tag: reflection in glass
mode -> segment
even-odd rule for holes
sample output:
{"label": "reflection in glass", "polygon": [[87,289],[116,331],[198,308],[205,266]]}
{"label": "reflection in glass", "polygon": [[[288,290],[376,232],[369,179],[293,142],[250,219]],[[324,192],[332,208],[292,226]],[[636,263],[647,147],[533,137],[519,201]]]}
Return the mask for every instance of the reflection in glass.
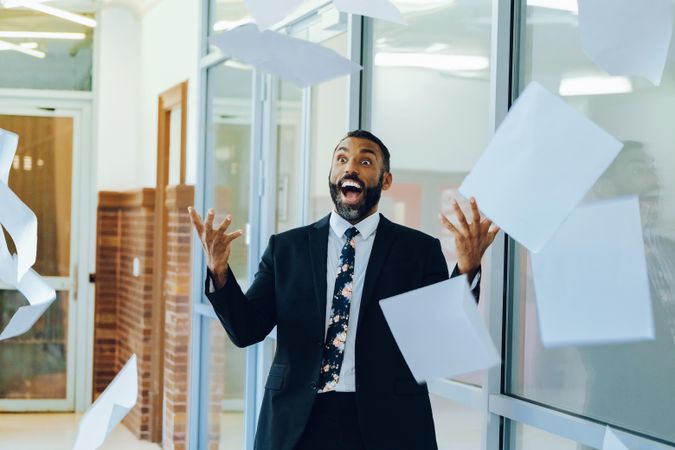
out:
{"label": "reflection in glass", "polygon": [[[32,328],[29,332],[15,338],[0,342],[0,399],[65,399],[67,394],[68,310],[69,292],[59,291],[56,300]],[[4,328],[18,308],[28,303],[22,294],[14,290],[0,290],[0,323]]]}
{"label": "reflection in glass", "polygon": [[[38,222],[38,236],[37,259],[33,269],[43,276],[69,276],[70,252],[73,127],[73,119],[68,117],[49,117],[6,115],[0,115],[0,128],[17,133],[20,137],[18,147],[9,176],[9,186],[20,199],[36,214]],[[15,249],[10,237],[6,234],[8,245],[11,252],[15,254]]]}
{"label": "reflection in glass", "polygon": [[237,22],[251,17],[245,4],[244,0],[209,0],[209,23],[208,34],[210,35],[226,29],[232,26]]}
{"label": "reflection in glass", "polygon": [[543,449],[550,450],[579,450],[579,445],[575,441],[569,440],[542,430],[519,423],[509,421],[510,433],[510,437],[507,450],[539,450]]}
{"label": "reflection in glass", "polygon": [[430,398],[432,406],[438,446],[439,450],[477,450],[481,449],[481,436],[482,414],[477,410],[460,405],[452,401],[431,393]]}
{"label": "reflection in glass", "polygon": [[207,321],[208,331],[208,341],[203,343],[209,348],[207,369],[208,379],[207,388],[208,395],[207,399],[208,405],[207,417],[208,425],[208,444],[205,448],[214,448],[220,450],[239,450],[243,448],[244,414],[244,390],[246,350],[235,347],[227,336],[220,322],[214,319],[203,319]]}
{"label": "reflection in glass", "polygon": [[[213,158],[210,164],[213,175],[213,205],[216,215],[214,223],[219,224],[228,213],[234,218],[229,230],[246,229],[249,212],[250,174],[251,96],[252,71],[220,65],[208,71],[208,86],[209,120],[207,131],[207,144],[211,150],[208,154]],[[241,286],[245,289],[248,284],[248,249],[245,235],[233,241],[229,263]]]}
{"label": "reflection in glass", "polygon": [[[246,229],[249,213],[251,135],[252,105],[252,71],[222,64],[209,69],[207,76],[208,121],[207,128],[207,157],[211,158],[208,170],[212,172],[213,206],[216,214],[214,223],[219,224],[228,213],[234,218],[229,230]],[[202,389],[208,389],[208,436],[202,438],[209,440],[206,448],[231,449],[242,449],[244,428],[243,423],[245,368],[246,351],[233,345],[218,320],[202,319],[207,321],[208,337],[201,345],[209,350],[206,354],[209,381]],[[248,286],[248,248],[245,235],[233,241],[229,263],[243,289]]]}
{"label": "reflection in glass", "polygon": [[301,178],[302,174],[301,147],[302,137],[301,133],[302,121],[302,90],[289,82],[283,81],[278,81],[278,93],[276,115],[277,134],[276,138],[277,144],[277,200],[275,232],[279,233],[301,225],[302,221],[301,212],[301,194],[302,185]]}
{"label": "reflection in glass", "polygon": [[[456,263],[454,239],[450,232],[441,227],[438,217],[439,211],[452,219],[454,215],[451,205],[452,199],[458,199],[464,210],[468,211],[468,203],[460,197],[457,188],[482,152],[490,136],[490,76],[491,2],[487,0],[473,1],[442,0],[437,2],[406,2],[400,5],[410,25],[404,28],[382,21],[374,21],[374,56],[372,94],[372,130],[388,147],[391,153],[391,167],[394,182],[390,190],[383,192],[379,210],[391,220],[439,237],[450,271]],[[480,385],[480,373],[461,378],[467,382]],[[483,265],[483,273],[489,273],[489,267]]]}
{"label": "reflection in glass", "polygon": [[[93,29],[68,21],[45,14],[23,9],[2,9],[0,16],[0,67],[12,70],[0,70],[0,88],[49,89],[88,91],[92,90],[93,46]],[[35,31],[49,31],[48,35],[35,35]]]}
{"label": "reflection in glass", "polygon": [[526,253],[521,250],[517,255],[513,277],[512,354],[510,370],[510,392],[552,406],[675,443],[675,384],[672,377],[675,371],[675,276],[675,183],[669,174],[674,166],[675,133],[670,120],[675,113],[675,66],[669,61],[662,85],[658,88],[639,78],[631,78],[623,83],[599,85],[595,80],[608,77],[585,56],[579,45],[577,17],[573,12],[532,6],[523,9],[521,28],[519,87],[521,92],[531,80],[536,80],[553,92],[558,92],[570,105],[624,142],[624,150],[592,189],[587,198],[594,200],[632,194],[639,194],[656,332],[656,341],[638,343],[545,349],[540,344],[534,292]]}
{"label": "reflection in glass", "polygon": [[[310,129],[311,175],[309,214],[310,222],[316,221],[330,212],[333,206],[328,187],[328,175],[330,170],[333,151],[338,142],[348,131],[348,118],[347,114],[349,98],[347,77],[340,77],[313,87],[311,91]],[[347,33],[342,33],[323,42],[322,45],[334,50],[343,56],[347,56],[348,42]]]}

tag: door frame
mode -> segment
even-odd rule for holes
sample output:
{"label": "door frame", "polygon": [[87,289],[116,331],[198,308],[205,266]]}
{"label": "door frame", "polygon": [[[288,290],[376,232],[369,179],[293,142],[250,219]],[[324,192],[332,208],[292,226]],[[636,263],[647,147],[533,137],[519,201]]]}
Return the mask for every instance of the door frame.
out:
{"label": "door frame", "polygon": [[45,277],[56,290],[69,290],[68,337],[67,370],[69,374],[66,399],[0,400],[0,409],[4,411],[73,411],[80,412],[85,410],[91,402],[91,395],[93,380],[93,345],[94,289],[88,275],[94,271],[95,252],[96,162],[96,154],[94,150],[93,119],[92,111],[93,95],[88,92],[13,89],[0,89],[0,113],[21,115],[70,117],[74,118],[72,159],[71,216],[71,259],[70,264],[71,282],[65,282],[59,277]]}
{"label": "door frame", "polygon": [[184,186],[186,177],[187,110],[188,81],[183,81],[160,94],[158,98],[158,125],[156,185],[155,192],[153,274],[152,330],[154,330],[151,347],[153,356],[151,365],[150,400],[151,406],[150,441],[155,442],[162,442],[164,373],[164,337],[165,311],[163,286],[165,281],[167,253],[168,213],[166,207],[166,188],[169,182],[170,163],[171,112],[176,106],[181,108],[180,166],[179,184]]}

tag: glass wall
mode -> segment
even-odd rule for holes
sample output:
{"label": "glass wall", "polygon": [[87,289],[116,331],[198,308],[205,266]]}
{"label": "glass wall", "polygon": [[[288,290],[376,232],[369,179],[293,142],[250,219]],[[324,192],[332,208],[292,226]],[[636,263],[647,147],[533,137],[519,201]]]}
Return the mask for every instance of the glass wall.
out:
{"label": "glass wall", "polygon": [[[209,69],[207,75],[207,116],[206,139],[208,160],[206,166],[213,184],[209,187],[212,202],[206,207],[213,207],[216,214],[214,223],[219,224],[228,213],[234,218],[230,230],[246,229],[250,210],[250,196],[252,104],[252,70],[239,65],[233,66],[221,63]],[[211,318],[202,320],[206,329],[202,339],[202,347],[208,349],[202,370],[209,382],[201,388],[205,390],[201,419],[207,421],[208,436],[202,436],[202,442],[208,442],[210,447],[216,443],[220,450],[240,449],[244,434],[244,397],[246,350],[235,347],[226,335],[219,321]],[[233,242],[230,258],[230,265],[243,289],[248,286],[248,235],[244,235]]]}
{"label": "glass wall", "polygon": [[[480,309],[498,318],[507,307],[505,381],[497,371],[490,372],[483,387],[481,373],[462,377],[446,394],[430,393],[440,449],[581,449],[582,444],[535,428],[550,419],[541,416],[541,409],[556,410],[556,420],[587,424],[587,431],[606,423],[641,436],[675,444],[675,382],[675,303],[671,294],[675,289],[675,187],[669,175],[675,165],[675,130],[668,122],[675,111],[675,68],[670,61],[661,88],[637,78],[629,78],[630,92],[599,95],[574,93],[564,88],[565,80],[607,76],[584,56],[579,46],[577,15],[555,2],[519,0],[513,19],[505,3],[488,0],[395,0],[410,24],[406,27],[366,18],[363,35],[351,28],[345,32],[335,23],[325,29],[322,44],[347,56],[351,33],[373,48],[364,48],[365,60],[361,99],[352,94],[346,76],[303,91],[289,83],[273,79],[272,100],[262,93],[255,103],[258,115],[251,114],[251,72],[235,64],[215,64],[208,69],[207,163],[213,170],[211,190],[219,215],[229,211],[235,215],[235,228],[244,227],[247,216],[261,205],[250,205],[251,173],[251,125],[264,135],[274,136],[274,146],[257,150],[274,157],[274,198],[275,212],[257,229],[281,232],[324,216],[333,207],[326,184],[332,151],[338,139],[348,130],[348,111],[363,108],[363,126],[382,138],[391,150],[394,185],[383,197],[379,208],[388,218],[440,238],[450,270],[456,262],[453,238],[438,224],[438,211],[452,217],[451,200],[459,198],[458,186],[480,156],[491,136],[495,105],[491,105],[491,88],[508,85],[509,80],[492,78],[513,70],[514,97],[535,79],[625,143],[625,150],[589,194],[589,198],[606,198],[635,192],[640,196],[658,339],[648,343],[545,350],[540,343],[534,295],[526,252],[511,247],[507,275],[484,260],[483,287],[492,279],[509,283],[511,296],[503,303],[504,292],[484,289]],[[231,346],[218,322],[206,318],[202,346],[209,395],[208,442],[223,448],[240,448],[242,440],[242,414],[233,407],[244,394],[244,352]],[[243,1],[209,0],[208,32],[248,16]],[[509,67],[494,71],[493,65],[506,59],[492,54],[491,30],[497,19],[514,33],[513,59]],[[241,239],[233,253],[232,266],[244,287],[252,274],[247,273],[248,258],[257,259]],[[462,405],[483,405],[479,393],[526,410],[518,415],[524,422],[511,421],[509,408],[495,412],[492,400],[479,409]],[[251,117],[261,117],[270,100],[274,117],[271,127],[251,123]],[[248,392],[261,391],[267,372],[258,359],[257,382]],[[321,28],[323,18],[288,28],[303,35],[306,26]],[[273,342],[267,339],[262,355],[269,357],[275,352]],[[501,337],[502,329],[497,325],[492,338]],[[509,93],[496,92],[501,99]]]}
{"label": "glass wall", "polygon": [[[525,251],[518,252],[514,274],[513,320],[511,324],[513,352],[509,372],[509,393],[580,415],[675,444],[675,382],[675,299],[675,182],[672,173],[675,163],[675,132],[670,119],[675,115],[675,64],[670,59],[660,88],[640,78],[624,78],[624,84],[630,87],[613,93],[594,92],[592,85],[604,85],[610,77],[586,57],[580,47],[577,15],[573,11],[529,5],[522,1],[517,85],[521,92],[531,80],[536,80],[624,143],[624,150],[588,194],[589,199],[609,198],[631,194],[639,194],[656,332],[656,341],[626,344],[570,347],[551,350],[543,348],[540,343],[534,291]],[[568,89],[571,83],[583,87],[583,92]]]}
{"label": "glass wall", "polygon": [[276,142],[277,146],[276,159],[276,176],[277,186],[275,224],[274,231],[278,233],[302,225],[303,168],[302,151],[303,132],[302,121],[302,90],[289,82],[281,80],[275,80],[277,87],[276,109],[275,113],[276,123]]}
{"label": "glass wall", "polygon": [[93,47],[93,29],[88,27],[45,14],[19,9],[2,9],[0,16],[0,67],[12,69],[0,71],[0,88],[50,89],[91,91],[92,87]]}
{"label": "glass wall", "polygon": [[[340,138],[344,136],[348,130],[348,116],[349,94],[347,77],[339,77],[311,88],[310,129],[310,173],[311,181],[309,207],[309,221],[313,222],[328,214],[333,208],[328,186],[328,178],[333,152]],[[334,50],[346,57],[348,50],[348,37],[346,33],[342,33],[323,41],[323,45]]]}
{"label": "glass wall", "polygon": [[450,232],[440,226],[438,212],[453,216],[451,200],[458,199],[466,211],[468,205],[456,190],[482,152],[490,136],[490,74],[491,0],[444,0],[435,2],[405,3],[400,5],[410,25],[406,27],[379,21],[374,22],[373,41],[372,92],[364,94],[372,97],[372,131],[387,144],[392,154],[391,165],[394,182],[392,188],[383,194],[380,211],[393,220],[440,238],[450,270],[455,266],[454,240]]}
{"label": "glass wall", "polygon": [[243,0],[208,0],[209,12],[208,28],[207,33],[210,35],[228,28],[238,21],[251,17],[247,9]]}
{"label": "glass wall", "polygon": [[[409,23],[407,27],[376,20],[373,24],[372,92],[363,93],[371,97],[371,129],[388,147],[391,153],[391,170],[394,182],[390,190],[384,192],[380,205],[380,212],[395,222],[420,230],[439,238],[450,270],[456,263],[454,239],[450,232],[440,226],[438,212],[453,218],[452,200],[456,198],[467,212],[469,203],[458,194],[458,187],[482,152],[491,134],[490,125],[491,1],[443,0],[432,2],[403,2],[399,5]],[[480,413],[449,400],[434,395],[433,407],[439,446],[443,448],[480,448]],[[481,384],[481,373],[460,377],[465,383]],[[458,420],[463,424],[461,433],[454,427]]]}

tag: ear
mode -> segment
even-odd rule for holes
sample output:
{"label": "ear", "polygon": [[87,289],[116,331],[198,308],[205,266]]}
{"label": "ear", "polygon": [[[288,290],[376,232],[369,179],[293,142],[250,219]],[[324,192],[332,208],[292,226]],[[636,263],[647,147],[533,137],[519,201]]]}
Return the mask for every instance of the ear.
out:
{"label": "ear", "polygon": [[391,186],[393,182],[393,175],[389,172],[385,172],[383,175],[383,179],[382,190],[388,190]]}

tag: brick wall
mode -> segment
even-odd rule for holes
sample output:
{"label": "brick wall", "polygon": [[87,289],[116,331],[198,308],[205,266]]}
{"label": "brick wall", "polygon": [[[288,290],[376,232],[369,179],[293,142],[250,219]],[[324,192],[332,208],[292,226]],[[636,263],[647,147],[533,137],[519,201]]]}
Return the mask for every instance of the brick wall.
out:
{"label": "brick wall", "polygon": [[[133,353],[137,353],[139,376],[139,396],[137,406],[124,418],[124,424],[140,439],[150,439],[151,400],[149,391],[151,375],[152,354],[150,345],[153,331],[151,327],[152,297],[154,189],[144,189],[136,192],[99,192],[97,235],[95,322],[94,341],[94,398],[98,396]],[[136,277],[133,272],[133,264],[137,257],[139,265],[139,272]]]}
{"label": "brick wall", "polygon": [[190,296],[192,263],[191,258],[191,250],[192,228],[186,208],[193,204],[194,190],[193,186],[176,186],[166,189],[166,205],[168,216],[168,225],[166,265],[166,274],[164,278],[165,326],[163,404],[163,437],[162,441],[164,450],[185,450],[187,446],[187,398],[189,382],[188,373],[191,323]]}
{"label": "brick wall", "polygon": [[[160,430],[152,430],[154,417],[161,416],[161,439],[164,450],[185,450],[187,446],[188,371],[191,330],[191,226],[186,208],[193,203],[194,190],[192,186],[169,187],[166,192],[167,227],[165,263],[166,267],[160,300],[164,306],[164,330],[153,330],[153,272],[155,195],[154,188],[131,192],[100,192],[99,197],[97,235],[95,326],[94,349],[94,399],[100,394],[133,353],[137,353],[139,372],[139,397],[137,405],[124,419],[124,424],[139,438],[149,440]],[[162,379],[160,410],[153,411],[152,381],[158,377]],[[164,342],[162,354],[153,351],[153,339],[159,338]],[[162,367],[157,363],[159,357],[163,363],[163,373],[155,375],[153,367]],[[137,258],[139,272],[134,275],[134,262]]]}

